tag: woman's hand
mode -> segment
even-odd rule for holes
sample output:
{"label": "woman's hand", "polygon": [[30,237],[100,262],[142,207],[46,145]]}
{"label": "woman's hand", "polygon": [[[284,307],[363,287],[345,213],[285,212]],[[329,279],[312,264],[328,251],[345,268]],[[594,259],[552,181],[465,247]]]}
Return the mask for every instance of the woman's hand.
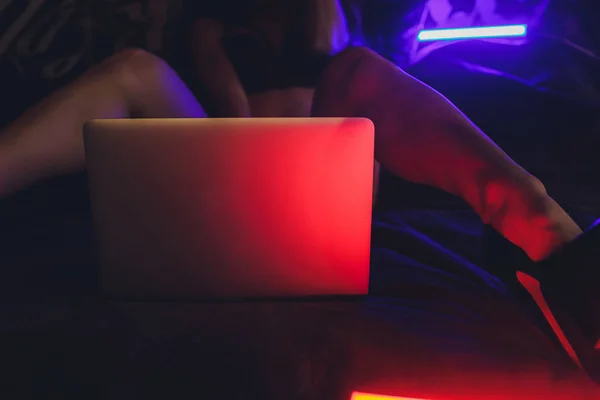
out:
{"label": "woman's hand", "polygon": [[251,115],[248,99],[236,72],[227,55],[222,45],[222,41],[225,27],[219,22],[207,19],[200,19],[194,23],[192,29],[191,50],[195,67],[195,72],[198,79],[206,88],[211,98],[217,117],[250,117]]}
{"label": "woman's hand", "polygon": [[313,36],[312,50],[326,54],[334,55],[339,53],[349,45],[351,39],[348,24],[342,7],[339,0],[310,0],[310,6],[312,9],[309,16],[308,27],[314,29]]}
{"label": "woman's hand", "polygon": [[211,101],[217,114],[213,117],[247,118],[251,117],[251,109],[248,97],[241,87],[234,86],[232,87],[224,87],[212,91],[212,96]]}

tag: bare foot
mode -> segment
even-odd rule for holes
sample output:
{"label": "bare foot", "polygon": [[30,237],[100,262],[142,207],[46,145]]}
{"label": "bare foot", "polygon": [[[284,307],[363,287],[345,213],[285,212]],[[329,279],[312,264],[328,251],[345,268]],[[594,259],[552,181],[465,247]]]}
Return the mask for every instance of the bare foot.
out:
{"label": "bare foot", "polygon": [[491,215],[491,224],[507,239],[525,251],[530,258],[535,261],[540,261],[546,258],[582,234],[581,229],[558,203],[548,195],[543,185],[537,179],[533,179],[523,184],[513,185],[509,189],[506,185],[490,186],[487,195],[495,210]]}

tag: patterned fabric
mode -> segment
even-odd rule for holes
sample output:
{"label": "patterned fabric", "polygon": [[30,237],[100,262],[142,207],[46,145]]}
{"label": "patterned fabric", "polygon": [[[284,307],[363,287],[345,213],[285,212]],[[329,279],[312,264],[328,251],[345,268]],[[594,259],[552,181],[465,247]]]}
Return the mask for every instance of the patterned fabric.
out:
{"label": "patterned fabric", "polygon": [[179,11],[179,0],[33,0],[24,1],[6,0],[0,8],[1,27],[0,57],[4,63],[12,64],[22,75],[26,74],[51,79],[60,79],[80,66],[86,67],[113,52],[127,46],[138,46],[155,51],[161,50],[167,33],[164,29],[169,19]]}
{"label": "patterned fabric", "polygon": [[11,107],[2,111],[0,123],[10,121],[32,102],[82,73],[92,65],[120,49],[133,46],[159,52],[163,49],[166,42],[176,31],[175,20],[180,10],[181,0],[6,0],[0,3],[0,82],[5,90],[1,98],[5,106],[9,102]]}

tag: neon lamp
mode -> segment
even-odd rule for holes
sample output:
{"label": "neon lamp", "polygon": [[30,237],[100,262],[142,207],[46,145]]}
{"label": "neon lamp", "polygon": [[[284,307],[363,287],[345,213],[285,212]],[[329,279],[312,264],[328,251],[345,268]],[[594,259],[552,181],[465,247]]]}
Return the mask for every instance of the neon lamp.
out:
{"label": "neon lamp", "polygon": [[427,400],[425,399],[419,399],[403,397],[386,396],[382,395],[373,394],[357,392],[354,392],[352,395],[350,400]]}
{"label": "neon lamp", "polygon": [[474,27],[466,28],[439,29],[429,30],[421,30],[417,37],[418,41],[423,42],[427,41],[450,40],[489,38],[522,37],[527,35],[527,25],[504,25],[502,26]]}

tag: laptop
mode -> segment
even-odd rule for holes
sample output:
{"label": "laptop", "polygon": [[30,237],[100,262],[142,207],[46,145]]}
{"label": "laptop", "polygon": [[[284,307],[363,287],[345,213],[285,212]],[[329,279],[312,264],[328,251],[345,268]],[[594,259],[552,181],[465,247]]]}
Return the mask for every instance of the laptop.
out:
{"label": "laptop", "polygon": [[120,298],[173,300],[177,299],[260,298],[344,295],[364,295],[368,292],[374,155],[374,126],[367,118],[250,118],[246,119],[122,119],[89,121],[84,128],[84,139],[93,216],[97,238],[101,286],[105,295]]}

